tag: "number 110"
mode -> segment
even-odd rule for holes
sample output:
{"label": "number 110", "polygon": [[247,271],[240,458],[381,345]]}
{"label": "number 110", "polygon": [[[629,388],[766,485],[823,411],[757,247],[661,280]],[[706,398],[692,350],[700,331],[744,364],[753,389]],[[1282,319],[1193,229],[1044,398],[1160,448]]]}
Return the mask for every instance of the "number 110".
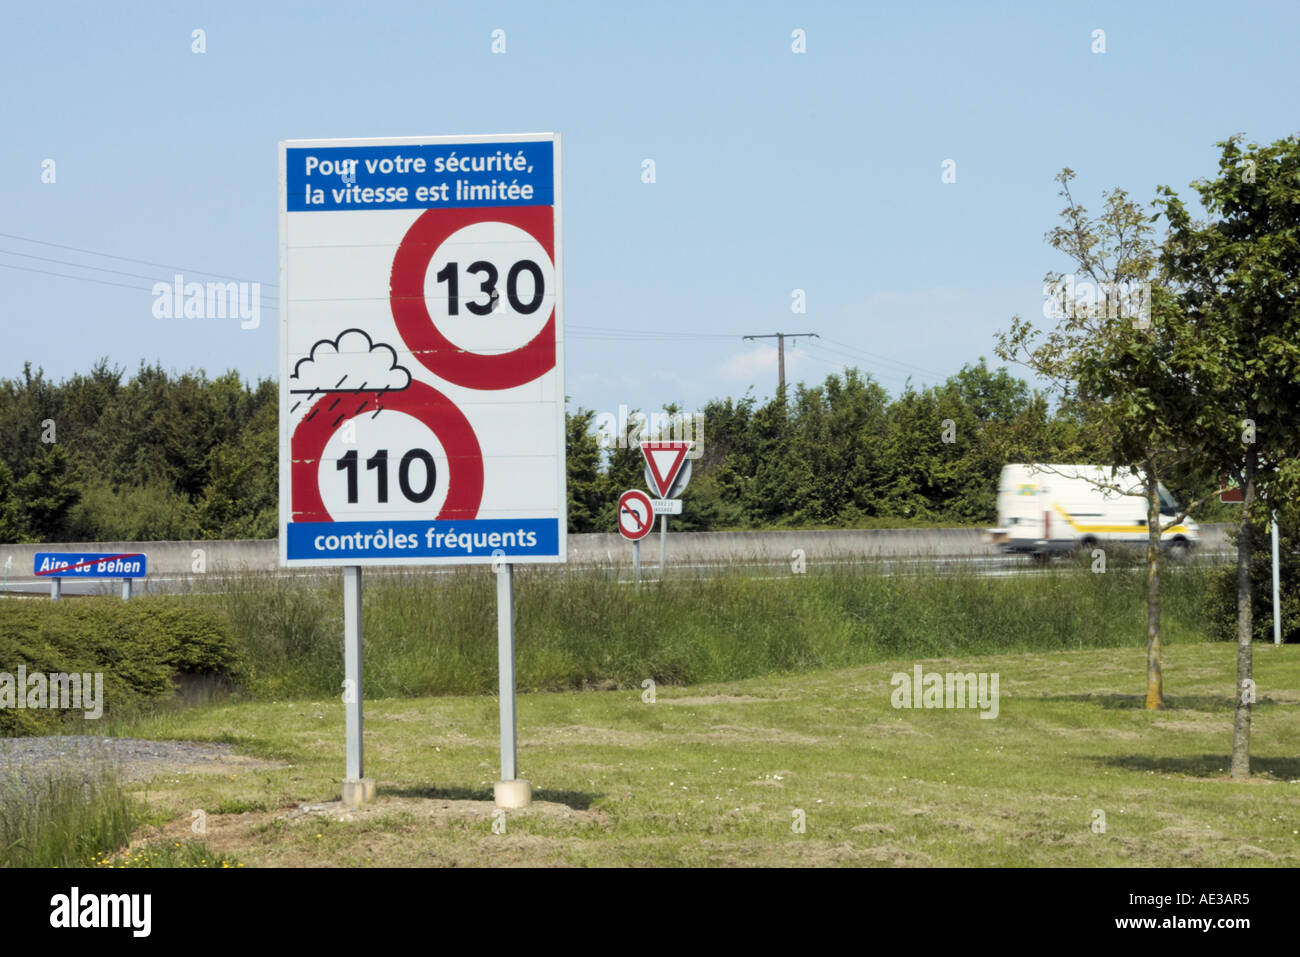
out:
{"label": "number 110", "polygon": [[[425,449],[412,449],[403,456],[398,467],[398,483],[403,496],[411,502],[420,503],[427,501],[432,495],[436,486],[436,467],[432,455]],[[365,461],[366,470],[377,470],[377,499],[379,503],[388,503],[388,450],[381,449]],[[358,503],[358,452],[352,449],[336,462],[336,470],[347,471],[347,503],[352,504]],[[412,462],[419,460],[424,465],[425,475],[424,487],[419,490],[413,488],[410,481],[410,469]]]}

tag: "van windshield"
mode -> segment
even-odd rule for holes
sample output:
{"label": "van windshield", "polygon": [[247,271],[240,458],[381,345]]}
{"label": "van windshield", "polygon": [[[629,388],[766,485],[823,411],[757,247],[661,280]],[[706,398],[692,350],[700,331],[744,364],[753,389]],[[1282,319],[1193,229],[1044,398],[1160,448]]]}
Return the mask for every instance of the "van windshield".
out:
{"label": "van windshield", "polygon": [[1158,487],[1158,489],[1161,513],[1173,515],[1179,511],[1179,506],[1177,501],[1161,482]]}

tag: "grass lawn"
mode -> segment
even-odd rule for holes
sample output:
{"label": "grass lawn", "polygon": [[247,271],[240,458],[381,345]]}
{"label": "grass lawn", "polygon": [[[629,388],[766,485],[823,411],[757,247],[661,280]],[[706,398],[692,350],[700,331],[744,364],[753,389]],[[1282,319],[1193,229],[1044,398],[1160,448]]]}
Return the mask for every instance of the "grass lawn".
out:
{"label": "grass lawn", "polygon": [[[343,710],[340,700],[215,705],[113,727],[116,735],[233,742],[241,752],[273,763],[261,768],[157,777],[141,790],[154,822],[137,830],[131,854],[188,841],[195,808],[206,812],[205,849],[248,866],[471,865],[878,865],[1298,866],[1300,855],[1300,648],[1256,645],[1252,781],[1228,779],[1235,647],[1225,643],[1179,643],[1164,649],[1167,711],[1143,711],[1144,648],[1110,648],[921,661],[925,671],[995,672],[1000,675],[1000,714],[988,721],[975,710],[894,710],[890,675],[913,670],[912,658],[855,668],[657,690],[655,703],[643,703],[641,689],[520,695],[520,772],[534,784],[534,807],[506,814],[503,833],[494,833],[491,786],[498,769],[496,701],[488,696],[392,699],[366,701],[366,772],[378,780],[378,801],[350,812],[337,802],[343,767]],[[805,833],[794,832],[795,811],[804,811]],[[1105,833],[1094,832],[1097,810],[1105,813]]]}

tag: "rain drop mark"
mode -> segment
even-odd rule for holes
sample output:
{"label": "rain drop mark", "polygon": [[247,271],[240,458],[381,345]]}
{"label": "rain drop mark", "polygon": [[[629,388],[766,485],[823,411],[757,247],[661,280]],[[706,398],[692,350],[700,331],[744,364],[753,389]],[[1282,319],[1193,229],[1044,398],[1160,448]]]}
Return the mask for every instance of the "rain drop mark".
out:
{"label": "rain drop mark", "polygon": [[327,411],[333,411],[336,406],[338,405],[342,398],[340,397],[335,399],[335,400],[329,407]]}
{"label": "rain drop mark", "polygon": [[290,410],[291,414],[296,411],[296,410],[301,404],[301,400],[292,406]]}
{"label": "rain drop mark", "polygon": [[372,416],[372,419],[378,416],[378,414],[385,408],[380,404],[376,409]]}
{"label": "rain drop mark", "polygon": [[330,428],[333,429],[335,428],[344,420],[345,416],[341,414],[332,424]]}
{"label": "rain drop mark", "polygon": [[345,374],[338,382],[334,388],[337,390],[347,378],[347,374]]}
{"label": "rain drop mark", "polygon": [[368,405],[369,401],[368,399],[362,401],[361,405],[352,413],[353,416],[360,414],[363,409]]}
{"label": "rain drop mark", "polygon": [[305,418],[304,422],[309,422],[317,414],[318,410],[317,408],[313,408],[309,415]]}

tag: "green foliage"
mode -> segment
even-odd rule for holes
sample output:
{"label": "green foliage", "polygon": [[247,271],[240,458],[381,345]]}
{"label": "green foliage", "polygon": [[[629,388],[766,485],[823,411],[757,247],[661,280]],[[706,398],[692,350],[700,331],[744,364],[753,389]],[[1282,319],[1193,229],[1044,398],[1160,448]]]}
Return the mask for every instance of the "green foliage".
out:
{"label": "green foliage", "polygon": [[67,537],[70,511],[80,498],[79,484],[72,473],[72,463],[66,450],[58,445],[50,445],[32,459],[30,471],[16,483],[15,488],[21,515],[30,535],[40,541],[61,541]]}
{"label": "green foliage", "polygon": [[[577,688],[605,681],[636,688],[644,678],[676,683],[722,681],[786,671],[849,667],[896,657],[916,658],[1107,646],[1130,646],[1143,621],[1145,576],[1117,559],[1105,576],[1067,565],[1036,575],[984,578],[970,572],[882,575],[870,565],[751,578],[748,570],[705,579],[687,578],[634,588],[607,575],[532,567],[516,569],[517,682],[524,692]],[[497,682],[495,620],[482,612],[493,605],[494,575],[484,567],[436,575],[415,571],[365,577],[363,604],[367,697],[491,693]],[[230,616],[234,639],[252,665],[245,689],[253,698],[335,698],[342,680],[341,603],[336,577],[275,578],[252,574],[232,576],[219,591],[193,598]],[[1208,571],[1193,561],[1165,572],[1165,641],[1204,640],[1210,630],[1203,603]]]}
{"label": "green foliage", "polygon": [[17,543],[25,541],[25,524],[22,520],[18,496],[11,471],[4,462],[0,460],[0,542]]}
{"label": "green foliage", "polygon": [[[9,674],[16,675],[20,664],[30,673],[102,673],[104,714],[128,712],[172,696],[174,674],[215,675],[235,681],[245,677],[244,659],[232,643],[229,626],[222,617],[177,597],[143,597],[126,602],[107,598],[57,602],[9,600],[0,602],[0,658]],[[82,711],[0,708],[0,735],[47,733],[70,723],[92,729]]]}
{"label": "green foliage", "polygon": [[[1300,137],[1292,136],[1264,147],[1252,144],[1243,150],[1238,136],[1222,142],[1217,176],[1192,184],[1209,215],[1205,221],[1194,220],[1172,188],[1163,188],[1161,204],[1171,227],[1161,262],[1177,285],[1178,307],[1185,312],[1194,351],[1185,369],[1198,394],[1198,406],[1184,424],[1217,467],[1237,477],[1255,521],[1265,518],[1259,502],[1300,448],[1300,275]],[[1254,425],[1248,437],[1245,419]]]}
{"label": "green foliage", "polygon": [[69,524],[69,541],[167,541],[188,540],[200,537],[194,507],[185,496],[165,484],[154,482],[140,486],[127,486],[117,489],[102,481],[94,480],[84,487],[79,503],[70,511]]}
{"label": "green foliage", "polygon": [[196,518],[203,538],[224,539],[274,538],[278,530],[278,483],[275,468],[278,458],[278,427],[276,406],[268,402],[257,409],[245,429],[239,435],[212,448],[207,457],[208,482],[198,502]]}
{"label": "green foliage", "polygon": [[1075,174],[1067,168],[1056,177],[1066,204],[1060,223],[1048,233],[1048,242],[1067,258],[1074,273],[1048,272],[1044,288],[1058,295],[1057,325],[1044,332],[1017,316],[1008,331],[998,334],[996,351],[1003,360],[1019,360],[1059,388],[1081,420],[1097,453],[1086,460],[1109,466],[1136,466],[1151,483],[1180,476],[1202,497],[1210,491],[1210,469],[1204,456],[1198,453],[1190,427],[1201,402],[1186,371],[1197,355],[1183,310],[1167,288],[1169,277],[1158,272],[1160,250],[1149,213],[1120,188],[1104,193],[1101,213],[1094,215],[1074,199],[1069,186]]}
{"label": "green foliage", "polygon": [[591,430],[595,415],[593,411],[580,408],[575,413],[566,413],[566,454],[568,509],[568,527],[570,532],[588,532],[596,530],[598,515],[603,503],[608,497],[608,479],[600,470],[600,451],[597,435]]}
{"label": "green foliage", "polygon": [[219,854],[203,842],[192,839],[183,842],[163,840],[149,842],[137,848],[113,855],[104,854],[94,860],[93,865],[109,868],[232,868],[245,866],[235,856]]}
{"label": "green foliage", "polygon": [[86,375],[77,375],[57,385],[26,364],[21,379],[0,379],[0,433],[7,439],[0,447],[0,541],[91,541],[274,537],[277,521],[277,388],[273,380],[246,387],[233,371],[211,381],[201,372],[174,374],[143,364],[126,383],[122,371],[102,360]]}
{"label": "green foliage", "polygon": [[[1279,521],[1279,585],[1282,623],[1281,636],[1284,643],[1300,643],[1300,521],[1296,520],[1300,512],[1293,509],[1290,514],[1284,514]],[[1252,537],[1255,544],[1250,561],[1252,639],[1258,641],[1273,642],[1272,568],[1271,537],[1267,523],[1252,528]],[[1212,634],[1220,640],[1237,641],[1238,613],[1237,570],[1233,565],[1217,570],[1207,592],[1208,613],[1213,624]],[[1229,532],[1231,538],[1236,538],[1236,529]]]}
{"label": "green foliage", "polygon": [[134,826],[143,819],[143,809],[130,798],[110,768],[75,764],[18,776],[0,771],[0,867],[83,867],[99,863],[105,854],[128,844]]}

